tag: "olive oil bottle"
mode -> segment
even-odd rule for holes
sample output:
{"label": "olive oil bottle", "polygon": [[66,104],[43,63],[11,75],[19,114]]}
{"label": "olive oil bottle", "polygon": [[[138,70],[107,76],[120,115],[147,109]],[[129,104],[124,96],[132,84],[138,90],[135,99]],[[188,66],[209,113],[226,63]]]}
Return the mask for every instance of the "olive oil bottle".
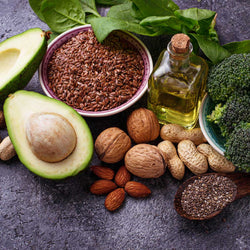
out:
{"label": "olive oil bottle", "polygon": [[162,52],[154,68],[149,80],[148,93],[148,108],[152,110],[157,116],[160,123],[164,124],[169,123],[173,123],[181,125],[186,128],[189,129],[193,128],[197,123],[200,105],[205,94],[205,87],[208,70],[208,66],[205,60],[198,56],[191,54],[193,47],[188,36],[184,34],[175,34],[172,38],[167,47],[167,49]]}

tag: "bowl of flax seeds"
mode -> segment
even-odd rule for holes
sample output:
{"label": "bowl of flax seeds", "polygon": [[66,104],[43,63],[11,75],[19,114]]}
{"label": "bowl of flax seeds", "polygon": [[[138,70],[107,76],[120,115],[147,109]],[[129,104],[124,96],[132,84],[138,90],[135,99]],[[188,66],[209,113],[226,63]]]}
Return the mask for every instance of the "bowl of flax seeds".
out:
{"label": "bowl of flax seeds", "polygon": [[121,31],[112,32],[102,43],[98,42],[90,25],[84,25],[72,29],[63,33],[53,40],[48,47],[46,54],[39,68],[39,77],[42,88],[45,94],[50,97],[60,100],[72,107],[82,116],[93,117],[102,117],[116,114],[128,108],[140,99],[147,89],[148,83],[148,79],[153,68],[152,58],[146,46],[135,36],[127,32]]}

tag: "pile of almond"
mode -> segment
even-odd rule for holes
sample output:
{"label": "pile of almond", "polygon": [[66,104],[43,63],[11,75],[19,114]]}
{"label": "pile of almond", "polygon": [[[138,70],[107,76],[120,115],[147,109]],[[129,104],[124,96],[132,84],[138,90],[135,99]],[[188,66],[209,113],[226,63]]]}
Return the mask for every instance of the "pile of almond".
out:
{"label": "pile of almond", "polygon": [[124,165],[120,167],[116,174],[112,169],[107,167],[101,166],[92,166],[91,169],[93,173],[101,179],[98,180],[93,183],[90,188],[90,192],[96,195],[104,195],[108,194],[105,200],[105,206],[108,211],[113,211],[119,208],[123,203],[125,199],[126,193],[131,196],[137,198],[141,198],[149,196],[151,194],[151,190],[143,184],[135,181],[131,181],[131,175],[125,167]]}

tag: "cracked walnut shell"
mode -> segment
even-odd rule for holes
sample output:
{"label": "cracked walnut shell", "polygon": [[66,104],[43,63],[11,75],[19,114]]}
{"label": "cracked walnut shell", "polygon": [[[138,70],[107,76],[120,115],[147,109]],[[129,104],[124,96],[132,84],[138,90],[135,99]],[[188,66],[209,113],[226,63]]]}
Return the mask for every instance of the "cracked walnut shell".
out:
{"label": "cracked walnut shell", "polygon": [[138,144],[130,149],[126,154],[125,157],[125,165],[128,170],[129,171],[133,174],[139,177],[144,178],[157,178],[163,175],[165,171],[165,162],[162,154],[160,150],[155,146],[148,144]]}
{"label": "cracked walnut shell", "polygon": [[116,127],[112,127],[105,130],[101,133],[100,133],[95,142],[95,149],[98,156],[101,161],[108,163],[114,163],[118,162],[123,159],[124,156],[126,152],[130,149],[131,145],[131,140],[127,134],[122,130]]}
{"label": "cracked walnut shell", "polygon": [[158,120],[156,116],[152,111],[145,108],[140,108],[133,111],[128,118],[127,123],[127,128],[129,136],[137,143],[146,143],[154,140],[159,136],[160,132],[160,126]]}

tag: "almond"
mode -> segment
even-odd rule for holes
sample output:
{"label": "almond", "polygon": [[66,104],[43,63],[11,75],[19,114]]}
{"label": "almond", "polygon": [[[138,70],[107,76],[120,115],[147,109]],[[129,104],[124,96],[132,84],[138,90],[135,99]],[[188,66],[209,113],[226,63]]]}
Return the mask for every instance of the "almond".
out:
{"label": "almond", "polygon": [[90,192],[97,195],[103,195],[108,193],[112,191],[117,188],[117,185],[113,182],[109,180],[105,180],[101,179],[103,180],[98,180],[93,183],[90,188]]}
{"label": "almond", "polygon": [[92,170],[94,174],[100,178],[108,180],[112,180],[114,176],[114,171],[111,169],[107,167],[101,166],[91,166],[91,170]]}
{"label": "almond", "polygon": [[137,198],[141,198],[149,196],[151,194],[151,190],[145,185],[141,183],[133,181],[130,181],[126,183],[125,187],[125,191],[131,196]]}
{"label": "almond", "polygon": [[105,200],[105,206],[107,210],[112,211],[113,211],[119,208],[122,204],[125,198],[125,192],[123,188],[117,188],[117,189],[108,194]]}
{"label": "almond", "polygon": [[131,175],[128,171],[125,166],[122,166],[122,168],[121,166],[116,174],[115,178],[115,182],[118,186],[123,187],[124,187],[127,182],[130,181],[131,177]]}

